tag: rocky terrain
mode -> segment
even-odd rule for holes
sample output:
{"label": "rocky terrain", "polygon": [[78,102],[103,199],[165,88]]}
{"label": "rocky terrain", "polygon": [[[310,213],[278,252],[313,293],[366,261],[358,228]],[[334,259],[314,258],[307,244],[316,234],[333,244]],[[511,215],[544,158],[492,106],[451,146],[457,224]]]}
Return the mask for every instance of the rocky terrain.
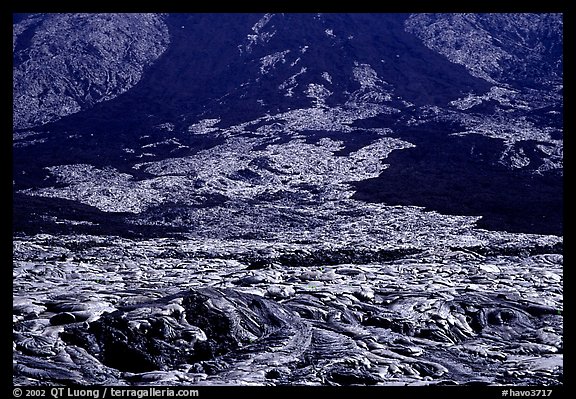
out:
{"label": "rocky terrain", "polygon": [[260,240],[134,240],[93,236],[16,238],[14,245],[14,313],[15,383],[26,384],[46,382],[96,384],[343,384],[455,384],[467,382],[490,384],[556,384],[562,379],[562,243],[558,240],[525,236],[521,238],[485,232],[447,246],[349,246],[338,241],[310,244],[279,244]]}
{"label": "rocky terrain", "polygon": [[43,15],[32,15],[14,25],[13,42],[14,75],[13,122],[15,128],[26,128],[51,122],[90,107],[99,102],[112,99],[133,87],[140,79],[146,67],[157,59],[164,51],[169,43],[168,30],[161,17],[151,14],[51,14],[47,17]]}
{"label": "rocky terrain", "polygon": [[15,384],[186,385],[558,385],[563,383],[563,131],[562,16],[557,14],[165,14],[33,14],[14,16],[13,247],[13,380]]}

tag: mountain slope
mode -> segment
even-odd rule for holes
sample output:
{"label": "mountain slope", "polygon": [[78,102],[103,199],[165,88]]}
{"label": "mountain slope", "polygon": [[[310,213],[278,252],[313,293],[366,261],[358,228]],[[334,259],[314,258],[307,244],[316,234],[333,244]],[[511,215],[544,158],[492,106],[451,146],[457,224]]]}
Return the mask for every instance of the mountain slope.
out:
{"label": "mountain slope", "polygon": [[22,20],[14,25],[13,46],[14,58],[14,107],[13,122],[15,128],[26,128],[51,122],[88,108],[99,102],[109,100],[128,90],[137,83],[146,67],[157,59],[165,50],[169,41],[168,31],[161,17],[151,14],[36,14]]}
{"label": "mountain slope", "polygon": [[142,15],[37,14],[14,16],[13,242],[13,381],[15,385],[393,385],[545,385],[558,390],[563,381],[563,146],[562,15],[549,14],[150,14]]}
{"label": "mountain slope", "polygon": [[[75,200],[107,211],[156,212],[164,205],[189,206],[198,202],[204,204],[236,198],[241,189],[243,201],[266,192],[302,194],[301,183],[341,190],[345,182],[355,182],[356,198],[396,205],[419,205],[451,214],[484,215],[482,226],[496,229],[561,234],[562,160],[561,29],[561,16],[501,15],[303,14],[178,14],[148,17],[151,29],[169,28],[170,46],[146,69],[134,87],[119,80],[116,98],[85,106],[85,110],[31,130],[17,130],[15,137],[15,187],[31,194]],[[304,169],[281,170],[269,149],[279,148],[283,162],[292,163],[292,155],[326,157],[327,166],[311,174],[318,179],[303,178]],[[227,158],[227,166],[217,165],[206,175],[197,162],[212,156]],[[416,145],[417,149],[401,153],[390,168],[374,163],[386,157],[392,149],[410,148]],[[350,172],[342,172],[342,155],[359,153],[375,159],[362,165],[349,156]],[[71,82],[99,87],[93,71],[86,75],[70,73]],[[117,193],[107,199],[96,176],[114,180]],[[32,29],[42,16],[32,16],[17,23],[15,30]],[[142,48],[159,49],[157,42],[167,37],[142,36]],[[17,36],[15,58],[35,50],[34,39],[28,50]],[[32,87],[15,75],[16,99],[28,95],[18,87]],[[98,172],[81,181],[73,175],[94,166]],[[81,26],[98,39],[102,27],[92,28],[89,23]],[[519,42],[539,51],[527,59]],[[54,17],[50,16],[36,28],[39,36]],[[154,163],[171,164],[170,172],[159,172]],[[47,105],[46,115],[59,115],[59,107]],[[179,193],[164,192],[174,185],[189,187]],[[415,161],[410,156],[423,151],[432,155]],[[17,106],[14,114],[37,115]],[[114,48],[114,55],[124,52],[121,40]],[[93,44],[80,42],[73,47],[79,51]],[[43,85],[59,87],[59,81],[43,80]],[[472,48],[479,48],[483,56],[472,58]],[[534,81],[523,84],[528,68]],[[413,184],[405,177],[407,169],[413,172]],[[57,34],[65,35],[70,26],[65,24]],[[45,71],[60,70],[47,63]],[[210,182],[226,179],[227,186]],[[435,173],[425,172],[433,165]],[[59,101],[70,101],[65,94]],[[480,169],[483,173],[469,180]],[[381,147],[383,152],[369,152]]]}

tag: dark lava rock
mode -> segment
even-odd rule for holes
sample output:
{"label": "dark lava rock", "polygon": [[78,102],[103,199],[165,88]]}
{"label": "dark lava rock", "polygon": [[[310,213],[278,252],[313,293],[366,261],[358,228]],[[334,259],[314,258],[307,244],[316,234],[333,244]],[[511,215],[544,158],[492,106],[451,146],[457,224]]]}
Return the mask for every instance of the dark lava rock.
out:
{"label": "dark lava rock", "polygon": [[183,293],[182,305],[184,309],[183,313],[176,312],[169,316],[157,311],[149,311],[144,320],[142,314],[148,306],[152,309],[168,305],[167,300],[141,305],[131,311],[117,311],[105,315],[86,326],[68,326],[61,336],[64,341],[84,348],[102,361],[106,365],[122,371],[139,372],[168,369],[179,364],[205,361],[204,366],[208,373],[210,361],[233,350],[250,345],[259,339],[279,331],[289,323],[294,314],[272,301],[253,295],[225,289],[204,288]]}
{"label": "dark lava rock", "polygon": [[103,316],[98,320],[90,324],[89,328],[79,327],[67,328],[61,336],[64,341],[83,347],[101,360],[104,364],[122,371],[140,372],[160,369],[163,364],[170,360],[179,360],[185,352],[180,352],[177,347],[172,348],[160,338],[160,334],[148,334],[144,331],[130,326],[129,320],[119,311]]}
{"label": "dark lava rock", "polygon": [[346,368],[338,366],[329,371],[328,378],[329,380],[340,385],[374,385],[382,381],[382,380],[373,374],[361,368],[356,369]]}
{"label": "dark lava rock", "polygon": [[274,368],[265,373],[265,377],[268,379],[272,379],[276,380],[281,379],[286,379],[288,375],[288,370],[287,370],[283,368]]}
{"label": "dark lava rock", "polygon": [[63,312],[57,314],[50,318],[50,323],[53,325],[60,325],[73,323],[76,321],[76,317],[71,313],[67,312]]}

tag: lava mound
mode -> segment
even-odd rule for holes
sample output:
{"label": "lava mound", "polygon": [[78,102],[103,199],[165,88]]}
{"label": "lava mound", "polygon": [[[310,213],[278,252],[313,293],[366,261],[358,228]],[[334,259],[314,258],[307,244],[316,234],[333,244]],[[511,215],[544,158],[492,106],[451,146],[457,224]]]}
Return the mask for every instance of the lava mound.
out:
{"label": "lava mound", "polygon": [[298,316],[281,305],[258,296],[228,289],[204,288],[187,292],[151,303],[140,304],[104,315],[99,319],[89,324],[67,326],[61,337],[65,342],[83,347],[98,358],[103,364],[122,371],[137,372],[171,369],[179,365],[197,363],[197,367],[204,368],[199,362],[207,361],[234,351],[242,350],[257,351],[268,339],[278,341],[294,334],[293,329],[301,323],[297,323]]}

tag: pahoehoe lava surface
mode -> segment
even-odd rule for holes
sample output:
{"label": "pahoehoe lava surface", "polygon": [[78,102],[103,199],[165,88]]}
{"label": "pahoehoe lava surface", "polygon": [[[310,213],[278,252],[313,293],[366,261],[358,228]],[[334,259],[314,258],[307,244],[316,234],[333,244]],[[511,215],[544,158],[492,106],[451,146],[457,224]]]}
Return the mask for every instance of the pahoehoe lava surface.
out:
{"label": "pahoehoe lava surface", "polygon": [[[561,305],[562,257],[559,246],[526,241],[520,249],[490,243],[492,254],[480,254],[480,247],[440,249],[368,263],[339,263],[317,267],[303,263],[281,264],[275,260],[283,258],[258,242],[244,242],[242,253],[237,253],[239,243],[211,243],[165,239],[136,240],[85,236],[74,241],[46,235],[30,240],[16,239],[14,308],[15,382],[21,384],[40,382],[97,384],[102,383],[149,384],[339,384],[434,384],[472,382],[488,384],[555,384],[562,380],[562,314]],[[251,269],[247,266],[257,255],[264,266]],[[59,291],[60,284],[75,285],[70,294]],[[309,248],[296,246],[285,251],[307,253]],[[37,287],[31,296],[27,287]]]}
{"label": "pahoehoe lava surface", "polygon": [[563,385],[563,15],[553,14],[14,14],[13,247],[13,380],[15,385],[325,385],[533,385]]}

